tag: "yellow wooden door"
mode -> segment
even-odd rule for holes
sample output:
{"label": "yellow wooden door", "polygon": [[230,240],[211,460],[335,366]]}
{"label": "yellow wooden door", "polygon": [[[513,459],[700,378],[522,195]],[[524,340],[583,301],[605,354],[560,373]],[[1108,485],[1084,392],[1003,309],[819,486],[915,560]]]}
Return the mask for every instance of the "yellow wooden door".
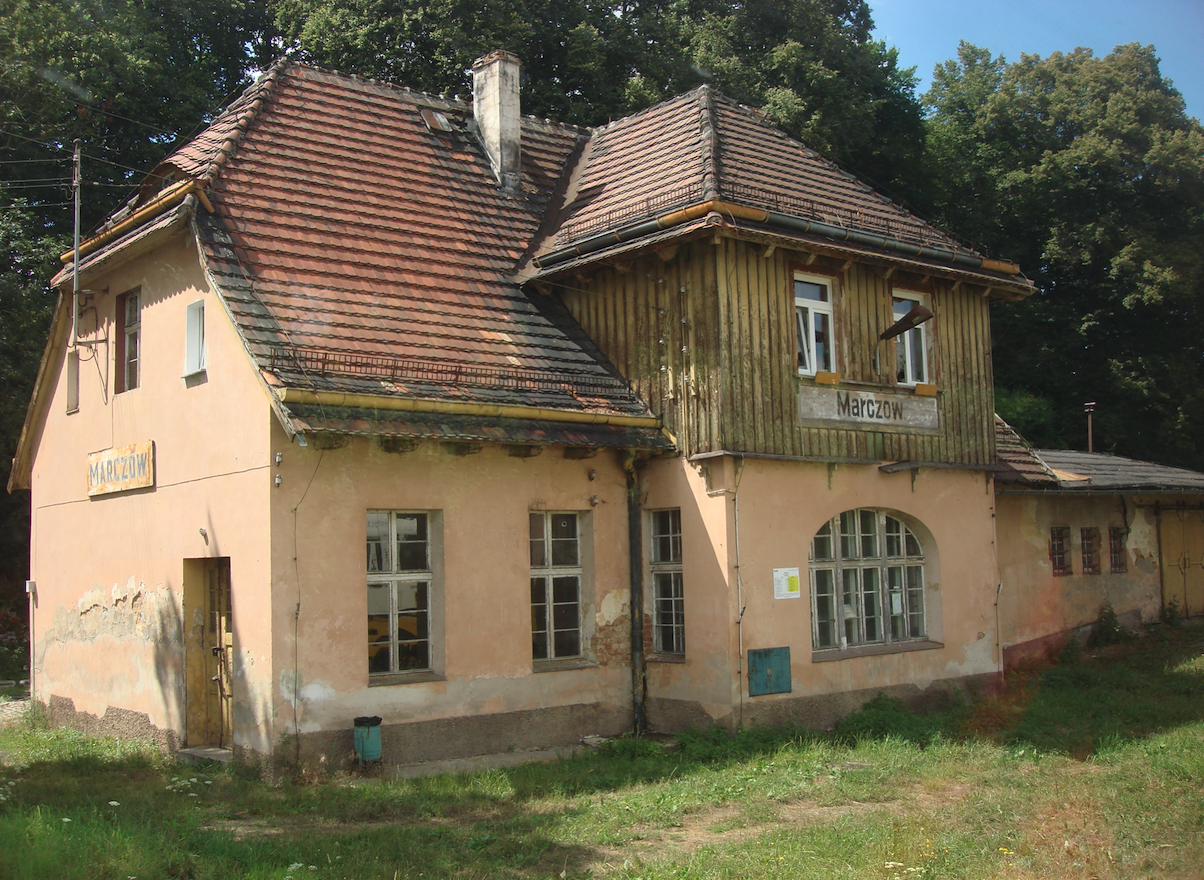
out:
{"label": "yellow wooden door", "polygon": [[1197,510],[1184,511],[1183,520],[1185,555],[1189,563],[1186,568],[1184,578],[1184,596],[1182,611],[1184,617],[1204,615],[1204,512]]}
{"label": "yellow wooden door", "polygon": [[230,594],[230,569],[228,557],[205,560],[206,610],[203,650],[206,664],[206,744],[226,748],[232,744],[231,712],[232,708],[231,666],[233,650],[233,635]]}

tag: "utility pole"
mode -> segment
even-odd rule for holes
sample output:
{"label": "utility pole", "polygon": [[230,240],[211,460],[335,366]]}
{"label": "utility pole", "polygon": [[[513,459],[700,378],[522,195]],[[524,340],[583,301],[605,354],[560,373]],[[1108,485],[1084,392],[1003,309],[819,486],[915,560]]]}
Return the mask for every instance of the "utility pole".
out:
{"label": "utility pole", "polygon": [[74,231],[73,244],[73,291],[72,302],[71,347],[76,346],[78,335],[79,289],[80,238],[81,210],[81,160],[82,140],[77,137],[74,141],[73,164]]}

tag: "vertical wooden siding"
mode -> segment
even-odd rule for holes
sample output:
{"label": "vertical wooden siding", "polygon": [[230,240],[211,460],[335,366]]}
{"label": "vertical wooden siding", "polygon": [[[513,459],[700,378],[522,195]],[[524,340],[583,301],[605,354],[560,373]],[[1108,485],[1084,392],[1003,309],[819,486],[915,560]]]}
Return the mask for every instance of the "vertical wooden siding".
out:
{"label": "vertical wooden siding", "polygon": [[[730,238],[685,243],[668,263],[651,256],[634,262],[628,271],[602,270],[579,288],[562,294],[573,315],[677,439],[685,455],[722,450],[807,457],[917,461],[985,466],[994,463],[994,446],[988,303],[975,289],[954,291],[950,282],[934,279],[929,289],[935,319],[928,325],[934,340],[931,374],[938,387],[939,433],[908,433],[802,426],[798,414],[792,281],[794,266],[806,256],[782,248],[765,258],[763,248]],[[856,263],[834,277],[838,367],[845,381],[873,382],[874,341],[892,321],[891,293],[900,278],[885,280],[882,268]],[[879,347],[884,376],[893,374],[894,346],[886,342]],[[809,269],[819,271],[825,266],[821,258]]]}

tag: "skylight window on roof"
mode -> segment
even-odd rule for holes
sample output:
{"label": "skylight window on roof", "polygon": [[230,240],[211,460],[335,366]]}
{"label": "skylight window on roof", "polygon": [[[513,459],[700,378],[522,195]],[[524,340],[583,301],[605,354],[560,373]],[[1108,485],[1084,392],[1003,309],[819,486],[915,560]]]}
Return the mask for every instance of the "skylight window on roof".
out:
{"label": "skylight window on roof", "polygon": [[452,124],[445,115],[441,112],[432,108],[421,108],[420,114],[428,129],[434,132],[447,133],[454,131]]}

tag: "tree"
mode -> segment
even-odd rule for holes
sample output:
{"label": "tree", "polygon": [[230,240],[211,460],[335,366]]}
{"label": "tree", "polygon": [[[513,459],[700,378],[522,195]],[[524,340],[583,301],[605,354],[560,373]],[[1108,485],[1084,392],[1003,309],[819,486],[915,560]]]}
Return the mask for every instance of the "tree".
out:
{"label": "tree", "polygon": [[[67,247],[73,222],[69,191],[72,139],[84,140],[84,233],[113,210],[172,147],[176,139],[186,139],[248,83],[251,70],[266,66],[279,47],[264,4],[250,0],[208,0],[204,4],[177,0],[0,0],[0,373],[7,393],[0,407],[0,454],[7,463],[15,450],[44,343],[55,296],[46,286],[61,264],[56,256]],[[21,583],[27,575],[29,496],[0,494],[0,600],[21,608]]]}
{"label": "tree", "polygon": [[583,125],[595,125],[635,111],[708,80],[733,97],[762,109],[774,123],[819,151],[886,186],[911,194],[921,192],[923,129],[911,71],[898,69],[895,51],[870,39],[872,21],[865,0],[497,0],[487,4],[466,0],[276,0],[277,22],[307,61],[436,93],[468,93],[471,61],[496,48],[506,49],[521,57],[524,73],[523,112]]}
{"label": "tree", "polygon": [[[1014,257],[1041,289],[1025,303],[999,309],[994,316],[996,383],[1016,400],[1019,391],[1051,404],[1062,424],[1048,427],[1050,440],[1060,434],[1085,447],[1084,401],[1097,401],[1097,437],[1118,453],[1204,468],[1204,394],[1204,342],[1198,331],[1204,311],[1204,129],[1186,114],[1181,96],[1161,75],[1153,46],[1124,45],[1101,59],[1084,49],[1043,58],[1026,55],[1012,65],[980,48],[962,43],[957,60],[939,66],[924,101],[928,112],[928,146],[938,187],[934,195],[937,219],[948,229],[993,254]],[[1019,429],[1033,428],[1035,442],[1046,442],[1041,426],[1021,423]]]}

